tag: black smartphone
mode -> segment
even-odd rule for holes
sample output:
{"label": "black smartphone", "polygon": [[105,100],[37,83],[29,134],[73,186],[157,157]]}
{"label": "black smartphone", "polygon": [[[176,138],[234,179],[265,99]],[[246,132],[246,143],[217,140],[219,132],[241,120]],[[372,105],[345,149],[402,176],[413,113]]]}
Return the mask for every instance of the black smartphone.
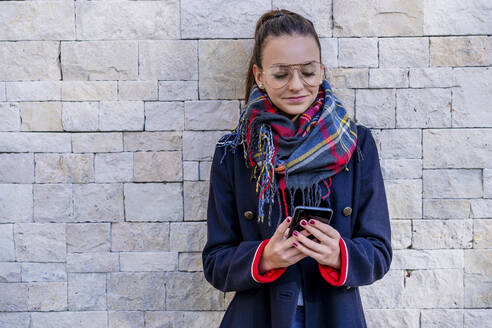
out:
{"label": "black smartphone", "polygon": [[[330,224],[333,213],[333,210],[329,208],[315,207],[301,206],[297,206],[294,211],[293,217],[292,218],[292,222],[290,226],[289,235],[287,236],[291,237],[294,230],[300,231],[305,228],[300,223],[302,219],[309,221],[309,219],[314,219],[322,222],[328,224]],[[313,235],[309,235],[308,238],[313,239],[314,237]]]}

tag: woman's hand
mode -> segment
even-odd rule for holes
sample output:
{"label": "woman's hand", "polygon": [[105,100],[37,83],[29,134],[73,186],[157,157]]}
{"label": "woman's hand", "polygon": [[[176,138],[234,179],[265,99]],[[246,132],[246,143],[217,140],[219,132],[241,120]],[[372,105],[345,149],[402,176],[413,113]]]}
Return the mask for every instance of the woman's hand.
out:
{"label": "woman's hand", "polygon": [[301,223],[305,230],[302,231],[307,231],[317,239],[311,240],[304,235],[306,234],[294,231],[293,235],[296,239],[293,244],[296,248],[305,255],[314,258],[319,263],[323,265],[327,265],[338,270],[341,266],[341,259],[339,242],[340,238],[339,232],[329,225],[317,220],[311,219],[307,222],[304,218]]}
{"label": "woman's hand", "polygon": [[[298,262],[307,256],[294,246],[293,248],[293,243],[297,238],[293,236],[287,238],[291,221],[291,217],[287,217],[277,228],[275,232],[268,242],[264,249],[260,260],[259,267],[260,274],[273,269],[287,267]],[[305,236],[309,235],[308,231],[304,231],[298,234]]]}

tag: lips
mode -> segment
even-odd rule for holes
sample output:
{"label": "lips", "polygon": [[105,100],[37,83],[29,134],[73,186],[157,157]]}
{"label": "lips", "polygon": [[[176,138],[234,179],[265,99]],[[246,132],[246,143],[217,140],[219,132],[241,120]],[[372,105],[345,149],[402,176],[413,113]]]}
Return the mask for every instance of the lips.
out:
{"label": "lips", "polygon": [[292,102],[294,103],[301,102],[307,97],[305,96],[297,96],[295,97],[288,97],[286,98],[288,102]]}

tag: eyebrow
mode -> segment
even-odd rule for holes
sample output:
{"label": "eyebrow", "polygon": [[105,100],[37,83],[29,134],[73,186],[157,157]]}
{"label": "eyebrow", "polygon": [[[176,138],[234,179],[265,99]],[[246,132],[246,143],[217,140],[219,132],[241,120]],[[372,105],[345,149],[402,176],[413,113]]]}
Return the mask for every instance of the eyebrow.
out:
{"label": "eyebrow", "polygon": [[272,67],[281,67],[297,65],[304,65],[313,63],[317,63],[319,61],[313,60],[305,62],[301,63],[293,64],[280,63],[276,63],[271,66]]}

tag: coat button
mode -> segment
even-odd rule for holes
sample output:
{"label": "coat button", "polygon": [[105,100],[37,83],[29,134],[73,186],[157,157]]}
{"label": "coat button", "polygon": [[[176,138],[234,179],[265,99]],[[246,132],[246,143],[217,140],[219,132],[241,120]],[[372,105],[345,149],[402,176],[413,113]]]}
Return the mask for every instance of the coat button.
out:
{"label": "coat button", "polygon": [[253,220],[255,216],[253,212],[248,210],[249,211],[245,211],[244,213],[244,217],[248,220]]}
{"label": "coat button", "polygon": [[346,286],[345,288],[346,290],[350,290],[351,288],[351,286]]}
{"label": "coat button", "polygon": [[350,216],[352,213],[352,208],[350,207],[345,207],[343,210],[343,215],[346,216]]}

